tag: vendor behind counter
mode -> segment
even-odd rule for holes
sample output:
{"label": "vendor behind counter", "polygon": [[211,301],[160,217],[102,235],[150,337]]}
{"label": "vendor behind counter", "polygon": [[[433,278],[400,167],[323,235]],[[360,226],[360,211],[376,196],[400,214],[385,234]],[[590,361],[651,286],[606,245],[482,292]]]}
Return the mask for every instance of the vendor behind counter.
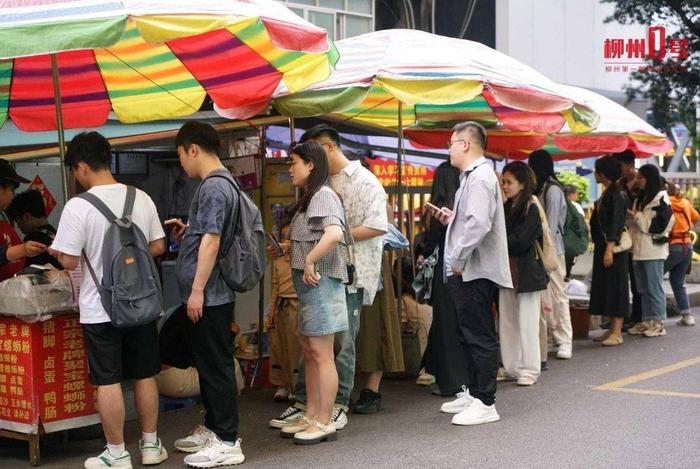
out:
{"label": "vendor behind counter", "polygon": [[[24,241],[35,241],[47,246],[52,244],[56,234],[56,229],[47,221],[44,199],[40,192],[36,190],[29,190],[16,195],[7,210],[7,214],[13,219],[17,226],[24,235]],[[63,270],[62,266],[55,257],[51,256],[48,252],[44,252],[36,256],[26,256],[26,266],[51,264],[56,269]]]}
{"label": "vendor behind counter", "polygon": [[21,184],[29,184],[30,181],[18,175],[12,165],[6,160],[0,158],[0,281],[11,278],[25,267],[25,258],[40,255],[46,251],[47,245],[34,241],[22,242],[11,221],[5,213],[13,200],[15,191]]}

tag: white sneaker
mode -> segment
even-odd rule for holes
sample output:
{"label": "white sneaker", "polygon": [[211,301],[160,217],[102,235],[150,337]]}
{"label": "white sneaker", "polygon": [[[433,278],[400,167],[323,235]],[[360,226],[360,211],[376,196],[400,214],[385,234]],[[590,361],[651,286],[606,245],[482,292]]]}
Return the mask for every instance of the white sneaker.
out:
{"label": "white sneaker", "polygon": [[198,425],[189,436],[176,440],[175,445],[176,449],[183,452],[194,453],[199,451],[206,447],[211,438],[215,437],[215,434],[205,427],[201,425]]}
{"label": "white sneaker", "polygon": [[498,382],[507,381],[513,381],[517,380],[517,377],[512,376],[507,374],[507,373],[504,368],[499,368],[497,375],[497,380]]}
{"label": "white sneaker", "polygon": [[348,421],[347,413],[343,409],[339,407],[334,407],[332,413],[331,420],[335,426],[336,430],[342,430],[347,425]]}
{"label": "white sneaker", "polygon": [[132,469],[130,453],[128,451],[124,451],[119,457],[113,457],[106,447],[105,450],[98,456],[89,458],[84,462],[84,469],[120,468]]}
{"label": "white sneaker", "polygon": [[470,407],[474,400],[474,398],[470,395],[466,386],[462,386],[463,391],[456,394],[457,399],[443,404],[440,409],[441,412],[451,414],[457,414],[461,412]]}
{"label": "white sneaker", "polygon": [[274,428],[281,429],[287,426],[295,424],[299,421],[304,414],[304,411],[294,406],[290,406],[279,416],[269,421],[269,427]]}
{"label": "white sneaker", "polygon": [[241,448],[241,444],[242,440],[239,438],[233,447],[221,441],[218,437],[214,436],[209,441],[206,447],[196,453],[186,456],[184,460],[185,464],[191,467],[200,468],[210,468],[222,466],[238,465],[244,462],[245,458]]}
{"label": "white sneaker", "polygon": [[142,461],[142,465],[155,465],[164,461],[168,458],[168,454],[166,450],[163,446],[159,437],[156,443],[148,443],[141,440],[139,443]]}
{"label": "white sneaker", "polygon": [[495,408],[495,404],[490,406],[485,406],[481,400],[475,398],[470,406],[461,412],[453,416],[452,420],[452,424],[466,426],[483,424],[493,422],[500,420],[500,417]]}
{"label": "white sneaker", "polygon": [[689,314],[684,314],[681,319],[677,323],[677,325],[682,326],[694,326],[695,324],[695,320],[693,316]]}
{"label": "white sneaker", "polygon": [[572,357],[572,345],[571,343],[567,344],[564,343],[559,345],[557,353],[557,358],[560,359],[571,359]]}
{"label": "white sneaker", "polygon": [[515,383],[519,386],[531,386],[535,384],[536,384],[537,380],[535,378],[528,376],[522,376],[517,379],[517,383]]}
{"label": "white sneaker", "polygon": [[662,321],[651,321],[651,325],[644,332],[644,336],[649,337],[658,337],[665,336],[666,332]]}

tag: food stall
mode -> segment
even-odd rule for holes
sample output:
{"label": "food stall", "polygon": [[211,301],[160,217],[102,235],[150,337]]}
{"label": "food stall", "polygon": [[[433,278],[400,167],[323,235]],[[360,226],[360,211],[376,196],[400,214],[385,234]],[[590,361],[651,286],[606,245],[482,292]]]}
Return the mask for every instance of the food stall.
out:
{"label": "food stall", "polygon": [[100,423],[96,408],[96,388],[89,383],[87,361],[75,299],[78,293],[74,285],[79,285],[79,274],[68,274],[54,270],[49,272],[20,275],[0,283],[0,436],[29,441],[29,462],[35,467],[40,461],[39,443],[40,435]]}

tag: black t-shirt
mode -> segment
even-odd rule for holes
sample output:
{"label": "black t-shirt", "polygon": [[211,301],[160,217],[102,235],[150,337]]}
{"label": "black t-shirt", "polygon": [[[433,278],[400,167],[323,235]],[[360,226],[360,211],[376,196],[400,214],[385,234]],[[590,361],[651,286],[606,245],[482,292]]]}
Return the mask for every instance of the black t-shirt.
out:
{"label": "black t-shirt", "polygon": [[[24,241],[33,241],[41,243],[49,247],[53,242],[56,234],[56,230],[52,226],[47,224],[36,229],[25,236]],[[48,252],[45,252],[34,257],[27,257],[26,259],[25,266],[50,264],[60,270],[63,270],[63,268],[56,258],[48,254]]]}

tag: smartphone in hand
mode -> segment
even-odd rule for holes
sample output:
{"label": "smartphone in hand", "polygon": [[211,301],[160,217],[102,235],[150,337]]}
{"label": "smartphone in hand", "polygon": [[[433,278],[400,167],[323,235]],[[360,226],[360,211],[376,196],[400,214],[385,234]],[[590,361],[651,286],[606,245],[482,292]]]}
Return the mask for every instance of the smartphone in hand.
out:
{"label": "smartphone in hand", "polygon": [[266,238],[273,257],[280,257],[284,255],[284,250],[274,234],[272,233],[266,233]]}
{"label": "smartphone in hand", "polygon": [[446,212],[442,209],[429,202],[426,202],[424,205],[428,208],[434,212],[438,212],[447,215],[447,212]]}

